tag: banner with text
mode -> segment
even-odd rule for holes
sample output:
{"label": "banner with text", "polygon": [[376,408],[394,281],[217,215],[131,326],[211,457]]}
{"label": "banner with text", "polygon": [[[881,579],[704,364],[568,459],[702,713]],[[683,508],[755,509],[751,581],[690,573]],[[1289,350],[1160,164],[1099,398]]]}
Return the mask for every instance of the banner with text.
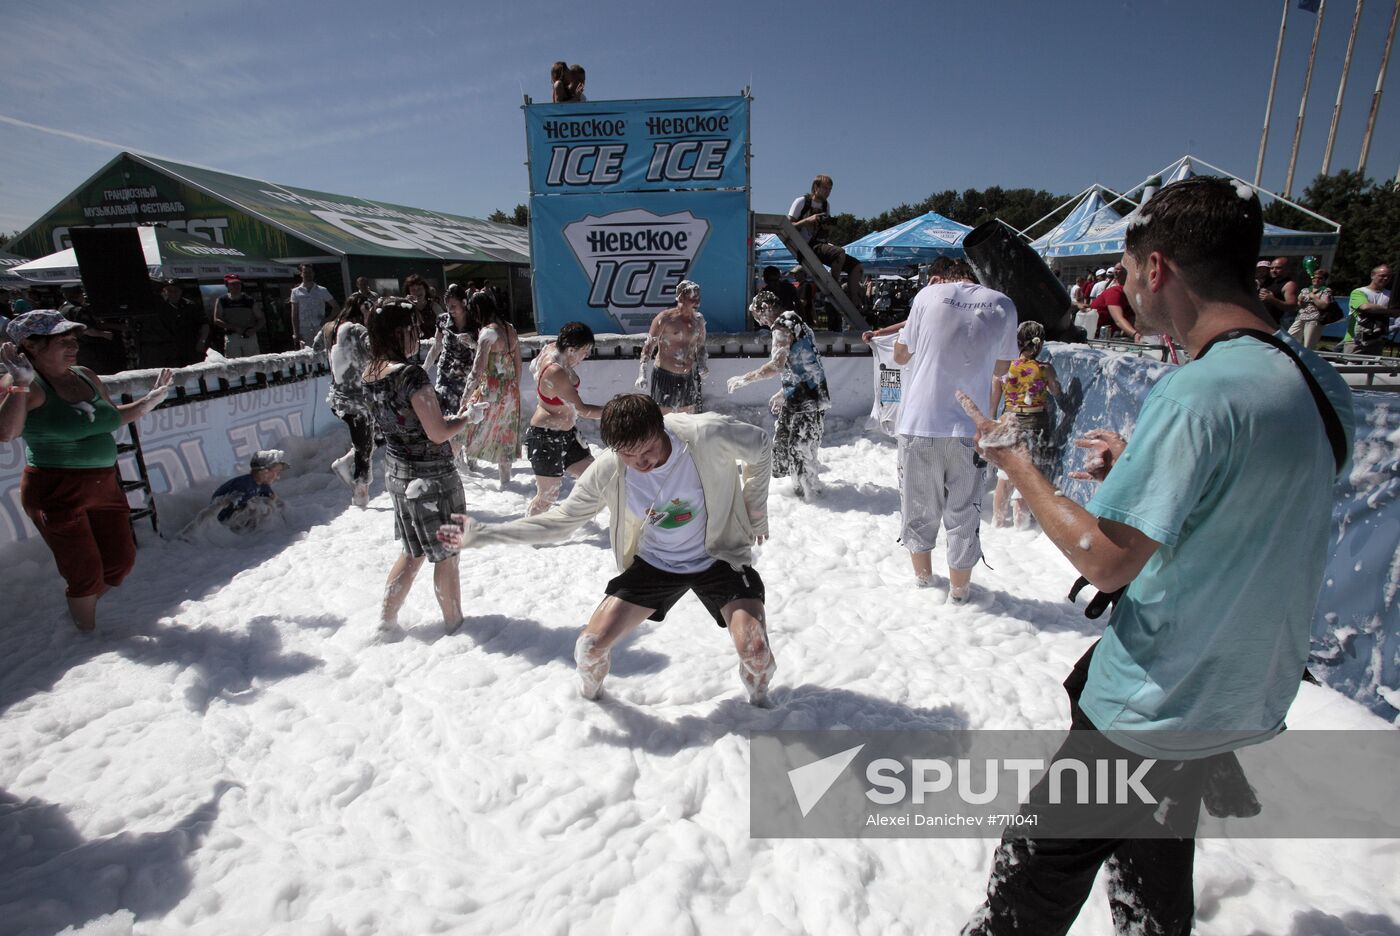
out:
{"label": "banner with text", "polygon": [[612,194],[568,197],[532,196],[530,229],[536,316],[540,333],[554,333],[567,321],[582,321],[599,333],[645,333],[654,315],[675,305],[675,286],[686,278],[698,282],[702,289],[701,309],[711,332],[744,330],[747,288],[748,196],[747,191]]}
{"label": "banner with text", "polygon": [[746,154],[749,125],[749,99],[743,96],[529,105],[525,108],[532,195],[748,188],[749,181]]}
{"label": "banner with text", "polygon": [[[325,403],[329,377],[321,376],[312,379],[273,385],[210,399],[199,399],[155,410],[139,421],[142,449],[153,493],[158,496],[223,481],[247,472],[249,459],[257,450],[280,446],[287,438],[307,438],[331,431],[342,425]],[[23,441],[0,444],[0,544],[25,540],[38,534],[20,505],[20,481],[24,466]],[[138,477],[132,454],[121,455],[122,476],[128,480]],[[117,438],[124,442],[127,434],[123,429]],[[132,495],[133,503],[141,503],[140,495]]]}

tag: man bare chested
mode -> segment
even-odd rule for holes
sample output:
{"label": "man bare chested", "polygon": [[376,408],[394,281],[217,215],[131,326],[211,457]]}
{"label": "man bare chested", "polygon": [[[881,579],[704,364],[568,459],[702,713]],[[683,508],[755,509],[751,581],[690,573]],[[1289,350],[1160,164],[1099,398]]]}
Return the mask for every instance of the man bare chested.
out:
{"label": "man bare chested", "polygon": [[700,299],[700,285],[685,279],[676,286],[677,306],[662,312],[654,318],[642,349],[640,371],[636,385],[640,390],[647,391],[665,413],[694,413],[700,408],[702,401],[702,382],[708,371],[705,320],[699,311]]}

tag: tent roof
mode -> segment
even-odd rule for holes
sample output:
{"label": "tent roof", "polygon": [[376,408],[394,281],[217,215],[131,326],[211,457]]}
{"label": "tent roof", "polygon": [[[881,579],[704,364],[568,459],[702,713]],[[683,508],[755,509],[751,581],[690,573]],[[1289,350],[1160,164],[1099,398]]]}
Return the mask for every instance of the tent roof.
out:
{"label": "tent roof", "polygon": [[1104,200],[1100,188],[1096,185],[1088,190],[1063,221],[1029,245],[1043,255],[1057,256],[1053,251],[1058,245],[1096,237],[1119,221],[1122,215]]}
{"label": "tent roof", "polygon": [[[144,226],[137,228],[149,276],[153,279],[200,279],[217,280],[230,273],[257,278],[293,278],[297,272],[291,267],[247,254],[241,250],[163,227]],[[9,268],[16,275],[35,282],[68,283],[80,281],[81,276],[75,248],[69,249]]]}
{"label": "tent roof", "polygon": [[963,256],[962,239],[972,228],[949,219],[936,212],[929,212],[887,229],[866,235],[845,246],[847,254],[867,265],[885,263],[909,264],[944,256]]}
{"label": "tent roof", "polygon": [[[1098,227],[1090,226],[1075,238],[1063,240],[1043,246],[1040,238],[1032,245],[1046,257],[1067,257],[1121,254],[1125,248],[1126,231],[1133,217],[1131,213],[1106,226]],[[1297,254],[1335,250],[1339,240],[1339,225],[1319,216],[1313,215],[1333,226],[1335,230],[1327,232],[1298,231],[1266,223],[1260,247],[1261,253]],[[1161,178],[1163,186],[1202,174],[1228,178],[1248,186],[1265,199],[1279,199],[1276,195],[1256,187],[1241,178],[1187,154],[1148,179]],[[1132,191],[1139,191],[1147,185],[1146,181]],[[1294,205],[1309,214],[1307,209]]]}
{"label": "tent roof", "polygon": [[448,261],[529,263],[528,237],[523,228],[371,200],[270,183],[152,157],[131,156],[199,188],[299,238],[319,245],[336,254],[421,257],[425,255]]}
{"label": "tent roof", "polygon": [[[273,183],[141,154],[122,153],[93,177],[100,176],[110,165],[124,159],[139,163],[201,191],[274,228],[335,255],[373,256],[418,259],[431,258],[450,262],[529,263],[528,233],[523,228],[455,215]],[[20,236],[25,237],[43,222],[39,221]],[[83,184],[69,198],[83,190],[88,183]]]}

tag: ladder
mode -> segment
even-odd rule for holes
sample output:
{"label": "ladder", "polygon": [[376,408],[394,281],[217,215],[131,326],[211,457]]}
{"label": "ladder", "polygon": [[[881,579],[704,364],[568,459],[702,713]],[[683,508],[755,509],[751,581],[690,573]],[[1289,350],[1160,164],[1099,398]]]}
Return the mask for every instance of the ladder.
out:
{"label": "ladder", "polygon": [[791,252],[819,290],[837,309],[849,325],[856,331],[866,331],[871,327],[866,319],[827,268],[816,256],[803,236],[796,229],[786,215],[776,214],[754,213],[752,217],[754,234],[775,233]]}
{"label": "ladder", "polygon": [[[120,486],[123,494],[138,490],[143,492],[144,506],[131,508],[129,517],[133,530],[139,520],[149,518],[153,531],[159,535],[157,511],[143,454],[136,419],[125,426],[128,434],[126,442],[118,442],[117,448],[118,454],[133,453],[138,476],[134,479],[128,479],[121,476],[121,462],[119,457],[117,467]],[[121,398],[123,405],[132,402],[131,394],[123,394]]]}

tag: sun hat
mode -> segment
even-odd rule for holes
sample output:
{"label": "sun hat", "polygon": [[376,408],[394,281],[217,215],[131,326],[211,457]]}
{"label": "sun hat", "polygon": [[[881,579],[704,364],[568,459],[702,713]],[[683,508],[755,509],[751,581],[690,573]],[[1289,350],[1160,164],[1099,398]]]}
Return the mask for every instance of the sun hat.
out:
{"label": "sun hat", "polygon": [[69,320],[56,310],[33,310],[13,318],[7,327],[7,333],[11,341],[18,344],[31,337],[53,336],[86,329],[86,325]]}

